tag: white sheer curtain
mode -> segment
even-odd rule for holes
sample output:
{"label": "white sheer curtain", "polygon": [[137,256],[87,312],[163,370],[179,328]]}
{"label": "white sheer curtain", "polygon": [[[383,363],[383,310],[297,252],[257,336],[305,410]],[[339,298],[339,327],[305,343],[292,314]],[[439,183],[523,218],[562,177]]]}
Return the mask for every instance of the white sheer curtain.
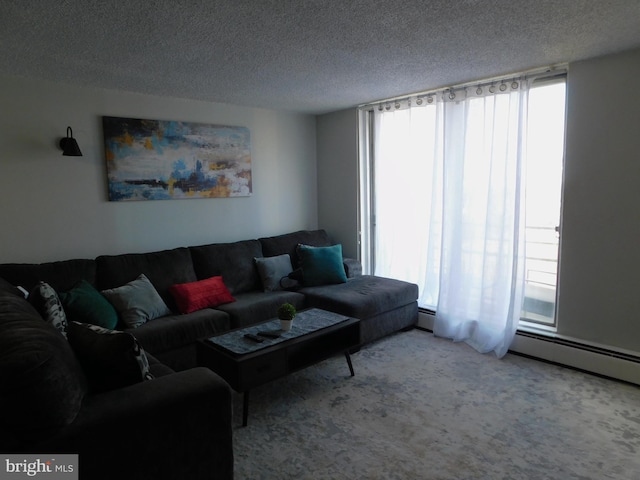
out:
{"label": "white sheer curtain", "polygon": [[441,231],[436,219],[440,216],[442,202],[441,187],[442,142],[438,133],[441,129],[439,122],[441,106],[432,105],[427,108],[402,108],[389,111],[377,112],[374,124],[374,147],[375,237],[374,241],[375,249],[374,271],[376,275],[409,280],[420,285],[421,306],[435,308],[437,303],[439,276],[439,255],[433,245],[440,242]]}
{"label": "white sheer curtain", "polygon": [[504,355],[512,341],[518,324],[524,292],[524,161],[528,87],[525,81],[515,80],[495,87],[485,86],[442,92],[438,95],[411,99],[409,104],[393,103],[374,113],[375,274],[414,281],[420,288],[419,306],[436,309],[434,334],[458,341],[464,341],[483,353],[494,351],[499,358]]}

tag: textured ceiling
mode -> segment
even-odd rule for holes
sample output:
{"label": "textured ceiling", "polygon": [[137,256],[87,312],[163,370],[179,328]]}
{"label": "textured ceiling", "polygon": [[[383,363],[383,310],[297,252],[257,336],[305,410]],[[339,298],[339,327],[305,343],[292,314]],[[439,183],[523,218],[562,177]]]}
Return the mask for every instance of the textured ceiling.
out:
{"label": "textured ceiling", "polygon": [[309,113],[323,113],[391,97],[558,63],[573,61],[640,47],[640,0],[157,0],[0,0],[0,74],[39,78],[72,84]]}

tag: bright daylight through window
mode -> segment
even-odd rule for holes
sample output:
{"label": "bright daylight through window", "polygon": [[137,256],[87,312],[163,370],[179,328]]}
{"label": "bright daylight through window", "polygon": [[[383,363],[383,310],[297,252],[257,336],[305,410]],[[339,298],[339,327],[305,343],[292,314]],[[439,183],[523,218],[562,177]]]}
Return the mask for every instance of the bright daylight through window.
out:
{"label": "bright daylight through window", "polygon": [[562,178],[565,130],[565,90],[566,84],[563,77],[562,81],[542,82],[537,88],[535,83],[529,94],[529,113],[526,167],[526,253],[525,294],[522,317],[523,320],[542,324],[554,325],[558,268],[561,204]]}
{"label": "bright daylight through window", "polygon": [[[450,292],[450,285],[442,280],[442,275],[450,275],[462,263],[480,258],[477,266],[457,272],[476,272],[485,279],[476,286],[456,278],[457,286],[474,298],[479,312],[495,298],[506,298],[493,285],[502,281],[495,272],[517,272],[510,287],[500,286],[502,292],[520,290],[511,305],[522,304],[521,322],[554,327],[560,230],[564,145],[566,76],[564,71],[534,79],[523,77],[385,102],[360,109],[361,134],[361,255],[366,272],[412,281],[420,287],[419,307],[436,311],[442,299],[442,284]],[[510,257],[497,259],[496,252],[508,247]],[[451,245],[462,248],[452,255]],[[487,292],[494,296],[488,301]]]}

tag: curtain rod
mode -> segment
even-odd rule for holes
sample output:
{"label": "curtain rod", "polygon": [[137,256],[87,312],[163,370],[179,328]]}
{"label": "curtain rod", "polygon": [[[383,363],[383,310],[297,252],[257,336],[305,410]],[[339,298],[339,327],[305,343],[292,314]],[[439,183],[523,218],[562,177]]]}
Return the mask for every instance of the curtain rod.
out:
{"label": "curtain rod", "polygon": [[568,64],[558,64],[550,66],[538,68],[516,73],[472,81],[459,84],[412,93],[375,101],[359,105],[358,109],[366,110],[378,105],[394,102],[407,100],[411,98],[432,95],[440,92],[464,89],[471,86],[483,86],[494,83],[518,78],[523,76],[527,77],[548,78],[565,75],[568,69]]}

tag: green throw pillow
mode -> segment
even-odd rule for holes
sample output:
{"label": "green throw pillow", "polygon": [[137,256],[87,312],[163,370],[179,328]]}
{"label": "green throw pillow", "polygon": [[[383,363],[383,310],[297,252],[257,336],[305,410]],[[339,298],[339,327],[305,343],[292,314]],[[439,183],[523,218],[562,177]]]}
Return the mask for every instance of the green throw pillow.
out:
{"label": "green throw pillow", "polygon": [[342,283],[347,283],[347,278],[343,263],[341,244],[325,247],[315,247],[302,244],[298,246],[298,254],[300,259],[303,276],[303,282],[304,286],[315,286]]}
{"label": "green throw pillow", "polygon": [[107,299],[86,280],[79,280],[69,292],[58,293],[63,306],[66,314],[70,321],[74,321],[96,325],[109,329],[115,329],[118,322],[118,315],[115,309]]}

